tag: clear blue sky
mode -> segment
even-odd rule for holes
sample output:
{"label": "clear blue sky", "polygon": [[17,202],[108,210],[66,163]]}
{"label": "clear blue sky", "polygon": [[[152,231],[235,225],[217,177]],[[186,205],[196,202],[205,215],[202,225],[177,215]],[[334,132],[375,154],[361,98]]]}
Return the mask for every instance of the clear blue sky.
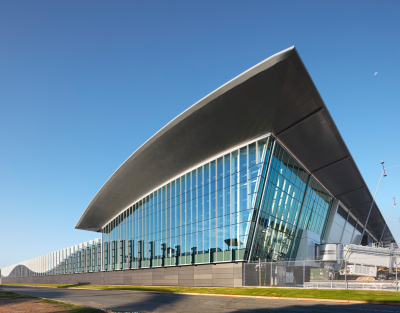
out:
{"label": "clear blue sky", "polygon": [[[400,78],[399,1],[363,1],[352,1],[137,1],[1,1],[0,9],[0,268],[95,238],[100,234],[73,229],[83,211],[103,184],[131,153],[178,114],[221,85],[269,56],[295,44],[370,189],[374,193],[381,170],[379,162],[384,160],[388,166],[400,164],[399,136],[400,132]],[[389,171],[379,190],[377,202],[386,218],[394,195],[399,203],[388,224],[393,232],[400,212],[400,167]],[[400,239],[400,228],[396,236]]]}

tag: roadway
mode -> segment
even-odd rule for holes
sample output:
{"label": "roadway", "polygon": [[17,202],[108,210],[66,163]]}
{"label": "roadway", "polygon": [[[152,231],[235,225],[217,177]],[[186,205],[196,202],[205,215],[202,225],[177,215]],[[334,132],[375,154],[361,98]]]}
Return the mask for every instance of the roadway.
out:
{"label": "roadway", "polygon": [[261,312],[294,313],[301,312],[307,313],[312,312],[335,313],[383,313],[400,312],[400,306],[334,303],[324,302],[304,301],[272,299],[264,299],[244,298],[229,296],[184,295],[144,291],[102,290],[78,289],[13,286],[0,285],[0,290],[2,290],[65,302],[83,306],[87,306],[101,309],[113,312],[188,312],[192,313],[229,312],[246,312],[257,313]]}

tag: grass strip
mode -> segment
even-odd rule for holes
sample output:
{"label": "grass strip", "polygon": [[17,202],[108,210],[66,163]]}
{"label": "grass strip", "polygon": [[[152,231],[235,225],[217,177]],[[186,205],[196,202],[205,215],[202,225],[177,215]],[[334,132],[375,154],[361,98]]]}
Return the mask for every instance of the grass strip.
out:
{"label": "grass strip", "polygon": [[11,292],[0,290],[0,299],[17,299],[26,298],[35,299],[37,303],[46,303],[51,304],[64,309],[68,312],[75,313],[104,313],[104,311],[98,309],[80,306],[53,300],[45,299],[31,296],[27,295],[19,294]]}
{"label": "grass strip", "polygon": [[233,295],[254,296],[284,297],[291,298],[329,299],[340,300],[366,301],[373,302],[395,302],[400,303],[400,293],[391,291],[379,291],[373,290],[369,291],[361,290],[337,290],[315,289],[291,288],[274,288],[240,287],[231,288],[219,287],[187,287],[153,286],[133,286],[111,285],[76,285],[54,284],[20,284],[18,285],[45,287],[68,288],[100,289],[119,290],[157,291],[164,292],[192,293],[209,294]]}

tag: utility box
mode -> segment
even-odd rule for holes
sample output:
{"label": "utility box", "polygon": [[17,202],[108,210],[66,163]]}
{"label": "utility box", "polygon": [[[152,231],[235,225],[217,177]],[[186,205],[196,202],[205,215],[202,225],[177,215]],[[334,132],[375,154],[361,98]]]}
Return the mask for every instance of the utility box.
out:
{"label": "utility box", "polygon": [[286,285],[286,266],[278,265],[274,265],[273,268],[273,274],[272,281],[272,285]]}
{"label": "utility box", "polygon": [[285,285],[286,283],[286,267],[284,266],[278,266],[280,265],[276,266],[277,281],[277,285]]}
{"label": "utility box", "polygon": [[293,284],[294,282],[294,273],[289,271],[287,271],[286,274],[286,284]]}
{"label": "utility box", "polygon": [[330,280],[330,270],[327,268],[311,268],[310,271],[310,281],[323,281]]}

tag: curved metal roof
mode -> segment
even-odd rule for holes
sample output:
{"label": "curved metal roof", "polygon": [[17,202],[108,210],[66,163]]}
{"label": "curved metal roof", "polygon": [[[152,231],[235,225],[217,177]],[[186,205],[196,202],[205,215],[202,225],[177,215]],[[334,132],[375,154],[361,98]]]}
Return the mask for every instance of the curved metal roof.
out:
{"label": "curved metal roof", "polygon": [[[322,99],[295,48],[291,47],[268,58],[230,81],[203,98],[174,119],[147,141],[124,162],[107,181],[89,204],[77,224],[75,228],[96,231],[100,231],[103,226],[121,212],[150,192],[174,177],[201,162],[236,146],[267,133],[272,132],[307,168],[310,172],[364,224],[372,201],[372,196]],[[385,221],[378,207],[374,204],[367,228],[375,237],[380,238]],[[387,226],[382,240],[389,242],[394,238]]]}

